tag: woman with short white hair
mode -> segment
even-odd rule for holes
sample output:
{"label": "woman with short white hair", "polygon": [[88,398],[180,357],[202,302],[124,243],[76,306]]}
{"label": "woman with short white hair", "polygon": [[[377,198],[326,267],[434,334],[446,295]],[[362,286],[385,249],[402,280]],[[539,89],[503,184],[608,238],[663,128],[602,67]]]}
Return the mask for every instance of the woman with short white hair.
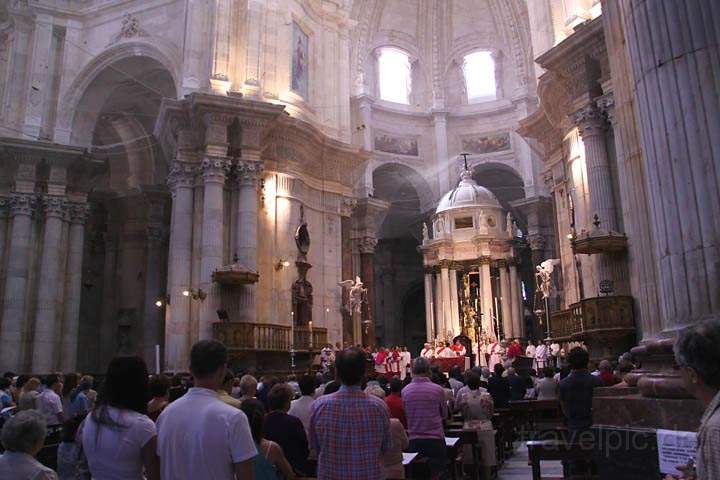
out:
{"label": "woman with short white hair", "polygon": [[4,424],[0,436],[0,440],[6,451],[0,457],[0,478],[10,480],[57,480],[57,475],[53,470],[43,465],[34,458],[43,447],[46,435],[46,425],[44,416],[36,410],[22,411],[12,417]]}

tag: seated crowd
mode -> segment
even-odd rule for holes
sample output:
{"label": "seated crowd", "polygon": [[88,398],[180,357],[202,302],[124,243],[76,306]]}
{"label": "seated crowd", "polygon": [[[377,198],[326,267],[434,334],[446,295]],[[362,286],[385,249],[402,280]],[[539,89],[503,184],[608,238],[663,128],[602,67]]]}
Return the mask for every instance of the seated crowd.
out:
{"label": "seated crowd", "polygon": [[[477,366],[463,372],[457,365],[445,375],[423,355],[411,361],[411,376],[367,375],[368,353],[356,347],[336,352],[334,367],[322,373],[282,379],[272,376],[235,375],[227,369],[227,350],[220,342],[208,340],[196,343],[191,350],[190,373],[169,378],[164,375],[149,375],[144,360],[135,356],[118,356],[111,361],[97,394],[93,376],[49,374],[42,379],[8,373],[0,380],[1,432],[0,478],[7,479],[233,479],[290,479],[308,477],[323,479],[404,479],[403,452],[414,452],[422,459],[430,478],[444,478],[450,468],[446,440],[453,428],[478,437],[469,444],[462,444],[460,465],[472,463],[483,478],[491,478],[499,462],[497,415],[517,403],[530,400],[559,401],[569,439],[591,427],[593,388],[621,384],[624,376],[633,366],[627,355],[616,364],[603,360],[590,372],[588,352],[578,347],[568,352],[566,367],[516,371],[511,363],[494,365],[493,371]],[[717,365],[710,365],[707,358],[718,354],[706,348],[704,336],[720,340],[720,327],[712,325],[689,330],[678,344],[677,358],[688,379],[689,389],[710,409],[705,436],[700,439],[697,469],[704,474],[689,478],[709,479],[707,472],[717,473],[716,456],[718,445],[717,421],[720,384]],[[55,436],[56,457],[50,462],[41,454],[50,436]]]}

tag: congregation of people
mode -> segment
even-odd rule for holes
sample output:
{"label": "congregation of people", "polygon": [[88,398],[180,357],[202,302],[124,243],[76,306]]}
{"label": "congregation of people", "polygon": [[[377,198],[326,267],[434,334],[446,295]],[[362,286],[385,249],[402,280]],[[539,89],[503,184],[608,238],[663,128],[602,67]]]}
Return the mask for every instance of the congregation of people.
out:
{"label": "congregation of people", "polygon": [[[355,347],[338,350],[326,346],[319,371],[296,376],[236,374],[227,369],[228,355],[223,343],[205,340],[193,346],[187,375],[149,375],[145,362],[138,356],[114,357],[98,389],[92,376],[49,374],[42,378],[9,372],[0,379],[1,436],[0,479],[94,479],[288,479],[314,477],[321,479],[405,479],[403,452],[417,453],[426,463],[432,478],[445,478],[449,467],[446,443],[447,423],[461,418],[463,432],[475,432],[481,456],[463,452],[462,463],[475,462],[484,478],[492,478],[497,462],[493,413],[522,400],[558,400],[570,437],[588,430],[593,423],[592,400],[594,388],[624,386],[623,377],[635,367],[629,353],[616,360],[605,359],[590,368],[588,351],[578,345],[570,349],[559,364],[537,363],[535,353],[545,345],[522,345],[515,341],[503,344],[503,355],[490,361],[496,350],[467,370],[456,364],[445,374],[434,360],[445,350],[428,355],[428,345],[411,361],[403,348],[369,350]],[[696,469],[687,469],[685,478],[720,479],[720,359],[711,342],[720,340],[720,325],[716,322],[689,329],[676,346],[676,357],[689,390],[707,407],[699,435]],[[50,435],[59,439],[52,468],[38,461]],[[515,368],[519,357],[533,358],[532,368]],[[444,346],[457,356],[466,355],[460,345]]]}

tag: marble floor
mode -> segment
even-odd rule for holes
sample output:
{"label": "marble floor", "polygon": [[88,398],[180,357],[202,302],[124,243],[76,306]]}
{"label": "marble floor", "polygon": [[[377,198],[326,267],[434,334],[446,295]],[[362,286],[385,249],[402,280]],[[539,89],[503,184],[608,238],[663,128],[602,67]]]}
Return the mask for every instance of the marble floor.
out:
{"label": "marble floor", "polygon": [[[531,468],[528,464],[528,452],[524,442],[517,442],[515,445],[515,454],[509,460],[505,462],[503,466],[498,473],[498,480],[532,480],[532,473]],[[541,463],[541,471],[543,476],[562,477],[562,466],[560,461],[549,461]]]}

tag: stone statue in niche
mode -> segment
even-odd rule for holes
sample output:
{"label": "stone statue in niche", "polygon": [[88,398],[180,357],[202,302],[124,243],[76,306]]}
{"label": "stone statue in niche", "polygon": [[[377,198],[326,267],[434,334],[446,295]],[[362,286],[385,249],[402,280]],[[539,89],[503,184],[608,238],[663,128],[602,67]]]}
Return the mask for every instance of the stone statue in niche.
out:
{"label": "stone statue in niche", "polygon": [[307,223],[304,216],[304,206],[300,205],[300,224],[296,230],[294,238],[299,253],[298,260],[304,262],[308,259],[306,257],[310,247],[311,241]]}
{"label": "stone statue in niche", "polygon": [[294,237],[298,253],[298,258],[295,264],[298,271],[298,278],[293,284],[291,289],[292,303],[292,310],[295,324],[299,326],[308,325],[312,320],[313,290],[312,284],[306,278],[308,270],[313,266],[307,262],[307,255],[309,251],[311,240],[306,220],[304,214],[304,206],[300,205],[300,224],[296,230]]}
{"label": "stone statue in niche", "polygon": [[307,272],[312,266],[306,262],[297,261],[296,264],[298,270],[299,278],[293,283],[291,291],[292,297],[292,306],[294,314],[294,320],[296,325],[300,326],[309,324],[312,320],[313,290],[313,286],[306,278]]}
{"label": "stone statue in niche", "polygon": [[422,228],[422,236],[423,242],[425,242],[429,240],[428,229],[427,224],[424,222],[423,221]]}

